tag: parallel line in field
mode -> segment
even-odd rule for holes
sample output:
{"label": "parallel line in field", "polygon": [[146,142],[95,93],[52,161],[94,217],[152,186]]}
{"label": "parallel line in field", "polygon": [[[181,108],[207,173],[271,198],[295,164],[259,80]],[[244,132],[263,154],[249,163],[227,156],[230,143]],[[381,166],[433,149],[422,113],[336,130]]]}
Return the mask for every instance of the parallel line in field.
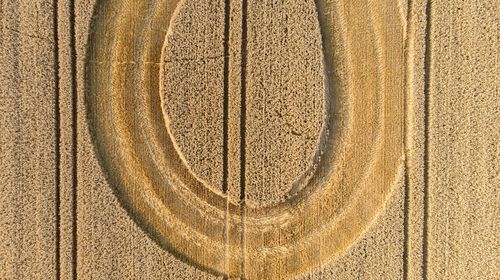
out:
{"label": "parallel line in field", "polygon": [[59,6],[58,0],[53,0],[52,6],[53,12],[53,37],[54,49],[53,53],[54,65],[53,73],[54,77],[54,136],[55,144],[54,142],[55,151],[54,149],[55,157],[55,238],[55,278],[60,280],[61,276],[61,217],[61,150],[61,117],[60,82],[60,69],[59,46],[58,8]]}
{"label": "parallel line in field", "polygon": [[431,54],[432,48],[431,48],[432,8],[432,0],[427,0],[426,9],[425,45],[424,64],[425,69],[424,74],[424,131],[425,135],[424,142],[424,194],[423,201],[424,199],[423,228],[423,264],[422,262],[423,276],[424,280],[428,279],[428,241],[429,207],[429,153],[430,131],[430,105],[431,69]]}
{"label": "parallel line in field", "polygon": [[78,253],[78,242],[77,217],[78,209],[77,205],[78,171],[78,122],[77,118],[78,106],[77,58],[76,45],[76,32],[75,27],[76,21],[75,8],[75,0],[69,0],[69,6],[70,12],[69,16],[71,63],[71,79],[72,127],[72,146],[71,150],[72,158],[72,222],[72,250],[71,254],[72,258],[72,272],[71,270],[72,279],[77,280],[77,271],[78,265],[77,261]]}
{"label": "parallel line in field", "polygon": [[241,224],[242,228],[241,235],[241,249],[242,253],[241,272],[242,279],[245,279],[245,219],[246,211],[245,207],[246,193],[246,119],[247,84],[246,77],[247,73],[248,47],[247,28],[248,6],[247,0],[242,0],[242,20],[241,55],[241,101],[240,105],[241,109],[240,122],[240,192],[241,214]]}
{"label": "parallel line in field", "polygon": [[[225,0],[224,11],[224,41],[223,45],[224,51],[224,59],[223,80],[224,93],[223,100],[223,167],[222,190],[223,194],[226,195],[226,207],[224,221],[225,256],[226,270],[228,266],[228,237],[228,206],[229,208],[227,195],[228,189],[228,163],[229,159],[228,146],[228,137],[229,115],[229,47],[230,25],[230,0]],[[223,278],[224,280],[228,280],[227,271]]]}

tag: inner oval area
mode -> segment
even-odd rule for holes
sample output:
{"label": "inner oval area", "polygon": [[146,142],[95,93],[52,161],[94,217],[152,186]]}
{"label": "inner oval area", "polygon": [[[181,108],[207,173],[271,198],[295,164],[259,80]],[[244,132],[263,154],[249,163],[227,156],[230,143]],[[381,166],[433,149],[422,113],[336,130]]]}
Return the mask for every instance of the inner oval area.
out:
{"label": "inner oval area", "polygon": [[[327,99],[323,60],[321,34],[314,0],[299,1],[249,1],[247,7],[241,7],[241,1],[217,0],[186,0],[178,8],[167,33],[163,49],[160,76],[160,92],[166,126],[179,154],[192,173],[209,188],[216,192],[227,195],[232,202],[244,201],[250,207],[267,207],[284,201],[297,191],[297,183],[307,171],[313,169],[325,125]],[[246,16],[246,25],[242,24],[242,16]]]}

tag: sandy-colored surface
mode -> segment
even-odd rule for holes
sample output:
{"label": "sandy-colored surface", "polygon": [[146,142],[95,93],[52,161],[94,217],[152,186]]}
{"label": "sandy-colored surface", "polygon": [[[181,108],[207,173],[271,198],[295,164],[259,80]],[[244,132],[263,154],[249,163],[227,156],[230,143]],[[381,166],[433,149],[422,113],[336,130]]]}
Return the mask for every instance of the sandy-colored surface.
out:
{"label": "sandy-colored surface", "polygon": [[[55,175],[57,168],[55,164],[54,93],[54,42],[52,34],[52,12],[50,7],[42,7],[42,1],[32,4],[28,1],[16,2],[12,1],[6,2],[2,1],[0,10],[2,26],[0,37],[1,46],[0,103],[0,249],[0,279],[15,279],[52,278],[55,270],[55,261],[56,245],[54,237],[57,229],[54,222],[55,214],[55,192],[56,184]],[[32,9],[36,4],[40,11],[36,11]]]}
{"label": "sandy-colored surface", "polygon": [[499,121],[498,8],[495,2],[403,1],[294,1],[162,0],[108,1],[8,1],[0,2],[1,33],[0,144],[0,279],[218,279],[243,277],[254,279],[500,279],[499,225]]}
{"label": "sandy-colored surface", "polygon": [[[264,2],[249,6],[247,27],[249,40],[246,82],[249,93],[246,104],[246,146],[251,147],[246,153],[246,200],[248,205],[269,206],[283,201],[289,196],[300,177],[312,166],[324,127],[326,109],[323,60],[321,37],[314,1],[297,2],[293,1],[285,1],[272,5]],[[165,39],[162,60],[164,64],[160,79],[163,104],[167,126],[181,155],[192,172],[210,188],[222,191],[224,183],[232,201],[238,201],[241,194],[239,185],[240,175],[233,170],[229,172],[232,176],[224,179],[224,154],[228,155],[227,162],[238,162],[240,155],[240,104],[241,40],[240,7],[234,3],[230,10],[227,34],[225,34],[225,0],[188,2],[180,7]],[[224,118],[224,101],[233,109],[231,117]],[[224,144],[224,121],[227,125],[228,143]],[[228,49],[227,71],[225,68],[225,45]],[[192,21],[199,17],[201,21]]]}

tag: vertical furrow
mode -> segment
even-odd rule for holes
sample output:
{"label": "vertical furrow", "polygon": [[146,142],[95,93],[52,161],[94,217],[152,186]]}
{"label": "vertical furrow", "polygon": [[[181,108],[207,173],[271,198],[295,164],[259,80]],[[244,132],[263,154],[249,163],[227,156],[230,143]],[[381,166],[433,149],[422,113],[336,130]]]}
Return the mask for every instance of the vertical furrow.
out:
{"label": "vertical furrow", "polygon": [[246,176],[245,172],[246,162],[246,152],[245,148],[246,142],[246,86],[247,54],[247,0],[242,0],[242,30],[241,53],[241,100],[240,133],[241,142],[240,143],[240,162],[241,166],[240,170],[241,174],[240,183],[240,200],[243,204],[246,198],[245,189],[245,182]]}
{"label": "vertical furrow", "polygon": [[229,155],[228,148],[229,104],[229,47],[230,25],[230,0],[224,0],[224,43],[224,68],[223,81],[224,85],[223,106],[223,167],[222,190],[223,193],[226,197],[226,206],[224,222],[225,222],[224,229],[225,251],[225,256],[226,275],[224,275],[224,279],[228,279],[228,261],[229,263],[228,254],[229,247],[228,240],[229,236],[228,227],[228,216],[229,200],[227,195],[228,189],[228,159]]}
{"label": "vertical furrow", "polygon": [[242,228],[241,235],[241,249],[242,253],[241,272],[241,277],[245,279],[245,216],[246,212],[245,205],[246,195],[245,191],[246,183],[246,114],[247,86],[246,78],[247,72],[247,52],[248,46],[247,31],[247,27],[248,5],[247,0],[242,0],[242,29],[241,52],[241,101],[240,106],[241,108],[240,123],[240,193],[241,223]]}
{"label": "vertical furrow", "polygon": [[230,15],[230,0],[225,0],[224,29],[224,72],[223,79],[224,77],[223,86],[224,90],[223,101],[223,165],[222,192],[227,195],[228,187],[228,129],[229,107],[229,49]]}
{"label": "vertical furrow", "polygon": [[54,145],[55,149],[54,153],[55,155],[55,228],[55,279],[61,279],[61,245],[61,211],[60,213],[61,205],[61,153],[60,149],[61,145],[61,129],[60,82],[60,70],[59,47],[58,9],[58,0],[54,0],[52,4],[53,12],[53,30],[54,52],[54,96],[54,123],[54,136],[55,141]]}
{"label": "vertical furrow", "polygon": [[423,225],[423,264],[422,262],[423,276],[424,280],[428,279],[428,231],[429,209],[429,141],[430,137],[429,133],[430,119],[430,105],[431,67],[431,31],[432,0],[428,0],[426,6],[426,19],[425,38],[424,71],[424,127],[424,160],[423,164],[424,170],[424,196],[423,198],[424,202]]}
{"label": "vertical furrow", "polygon": [[71,150],[72,158],[72,172],[71,176],[72,182],[72,234],[71,238],[72,242],[72,250],[71,254],[72,258],[72,272],[71,270],[72,279],[77,280],[77,265],[78,247],[77,243],[78,239],[77,232],[77,196],[78,178],[77,174],[78,162],[78,122],[77,118],[78,102],[77,88],[78,84],[77,79],[77,62],[76,41],[75,18],[75,0],[70,0],[69,6],[70,12],[69,17],[71,61],[71,83],[72,123],[72,152]]}

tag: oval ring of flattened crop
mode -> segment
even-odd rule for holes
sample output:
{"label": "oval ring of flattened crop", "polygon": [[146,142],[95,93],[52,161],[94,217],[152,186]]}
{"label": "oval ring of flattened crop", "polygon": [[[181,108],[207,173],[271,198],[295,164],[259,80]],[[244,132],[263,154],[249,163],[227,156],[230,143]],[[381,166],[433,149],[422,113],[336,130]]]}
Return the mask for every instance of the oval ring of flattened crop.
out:
{"label": "oval ring of flattened crop", "polygon": [[[314,0],[322,39],[327,102],[324,136],[311,169],[302,176],[300,191],[279,204],[263,207],[254,207],[228,199],[228,195],[213,190],[200,181],[186,165],[165,125],[160,95],[160,75],[163,66],[162,50],[172,21],[190,0],[137,0],[135,1],[100,1],[97,6],[89,40],[85,100],[89,126],[100,162],[116,194],[133,219],[159,244],[178,257],[213,273],[252,279],[286,278],[309,271],[324,264],[347,249],[370,225],[384,206],[400,171],[402,157],[404,72],[403,49],[403,28],[397,1],[340,1]],[[231,10],[240,8],[242,1],[231,1]],[[225,0],[220,0],[220,10],[225,8]]]}

